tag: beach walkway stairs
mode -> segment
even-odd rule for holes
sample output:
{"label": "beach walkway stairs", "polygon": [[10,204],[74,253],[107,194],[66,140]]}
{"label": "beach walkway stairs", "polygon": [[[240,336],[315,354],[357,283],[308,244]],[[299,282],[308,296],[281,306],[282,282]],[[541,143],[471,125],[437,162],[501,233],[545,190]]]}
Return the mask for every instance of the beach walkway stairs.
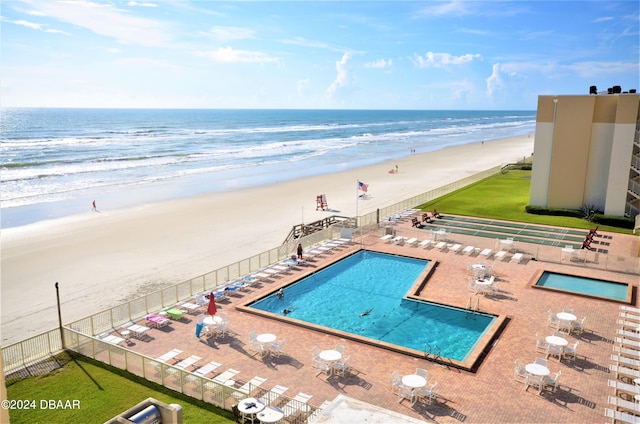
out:
{"label": "beach walkway stairs", "polygon": [[335,215],[334,215],[306,224],[300,224],[293,226],[293,227],[283,243],[283,245],[289,245],[295,240],[325,229],[335,224],[339,224],[346,227],[350,227],[354,226],[354,219],[352,218]]}

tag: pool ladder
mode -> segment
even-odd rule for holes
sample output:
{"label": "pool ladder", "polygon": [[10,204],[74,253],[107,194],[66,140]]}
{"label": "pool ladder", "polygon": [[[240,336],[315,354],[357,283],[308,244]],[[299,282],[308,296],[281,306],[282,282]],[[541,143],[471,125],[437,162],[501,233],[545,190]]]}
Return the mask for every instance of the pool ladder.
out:
{"label": "pool ladder", "polygon": [[476,302],[474,307],[472,307],[472,303],[473,297],[469,297],[466,307],[466,317],[470,316],[474,318],[475,318],[477,314],[479,311],[479,298],[476,298]]}
{"label": "pool ladder", "polygon": [[435,345],[432,346],[427,343],[425,343],[424,348],[424,353],[425,359],[432,359],[433,361],[437,361],[441,359],[441,352],[439,348]]}

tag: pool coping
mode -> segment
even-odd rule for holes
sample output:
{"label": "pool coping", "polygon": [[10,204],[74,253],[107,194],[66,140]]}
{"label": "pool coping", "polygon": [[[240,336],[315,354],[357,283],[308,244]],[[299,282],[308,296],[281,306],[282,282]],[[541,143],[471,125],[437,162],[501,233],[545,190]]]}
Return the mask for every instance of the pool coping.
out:
{"label": "pool coping", "polygon": [[[300,280],[308,277],[326,268],[347,257],[364,250],[378,253],[382,253],[414,259],[424,259],[406,255],[401,255],[370,249],[361,248],[356,250],[345,257],[341,257],[330,263],[285,285],[274,286],[269,292],[248,299],[235,307],[236,310],[256,315],[327,334],[329,334],[414,357],[429,360],[447,366],[471,372],[476,372],[483,360],[493,345],[499,340],[499,336],[509,321],[507,316],[494,314],[487,311],[476,311],[480,313],[495,316],[493,323],[486,329],[464,361],[460,361],[441,357],[420,350],[412,349],[334,329],[300,320],[294,318],[252,308],[249,305],[276,292],[280,289],[296,283]],[[464,308],[427,299],[419,295],[438,265],[438,261],[429,259],[429,263],[403,297],[410,300],[431,303],[460,310]],[[470,309],[470,313],[477,312]]]}
{"label": "pool coping", "polygon": [[[623,281],[607,280],[596,278],[586,275],[582,275],[575,273],[562,272],[545,268],[535,271],[527,285],[533,289],[543,290],[576,296],[580,296],[619,304],[631,305],[635,304],[634,295],[634,285]],[[619,284],[623,284],[627,286],[627,295],[626,300],[615,299],[613,298],[571,291],[551,287],[539,286],[536,284],[545,272],[575,277],[585,278]]]}

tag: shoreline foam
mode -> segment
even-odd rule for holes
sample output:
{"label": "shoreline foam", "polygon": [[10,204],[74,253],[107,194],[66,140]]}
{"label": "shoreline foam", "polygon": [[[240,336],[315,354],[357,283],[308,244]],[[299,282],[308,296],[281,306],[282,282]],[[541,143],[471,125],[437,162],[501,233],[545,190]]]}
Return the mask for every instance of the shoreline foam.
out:
{"label": "shoreline foam", "polygon": [[[533,150],[533,136],[524,136],[449,147],[368,166],[264,186],[195,196],[111,211],[91,212],[2,230],[2,344],[13,343],[57,326],[54,283],[59,281],[64,323],[75,320],[149,292],[208,272],[275,247],[282,243],[291,226],[333,215],[352,216],[365,214],[488,169],[529,156]],[[315,199],[318,194],[326,194],[330,211],[315,211]],[[357,200],[357,180],[369,185],[367,200]],[[398,164],[399,174],[387,173]]]}

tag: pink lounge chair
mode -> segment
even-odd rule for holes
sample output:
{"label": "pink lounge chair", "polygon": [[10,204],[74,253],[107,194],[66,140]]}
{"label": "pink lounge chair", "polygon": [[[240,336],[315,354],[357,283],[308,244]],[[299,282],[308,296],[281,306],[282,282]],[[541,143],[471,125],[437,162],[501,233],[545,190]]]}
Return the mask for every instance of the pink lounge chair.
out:
{"label": "pink lounge chair", "polygon": [[162,317],[163,316],[152,314],[154,315],[147,315],[146,319],[150,325],[151,326],[157,328],[163,327],[170,324],[170,319]]}

